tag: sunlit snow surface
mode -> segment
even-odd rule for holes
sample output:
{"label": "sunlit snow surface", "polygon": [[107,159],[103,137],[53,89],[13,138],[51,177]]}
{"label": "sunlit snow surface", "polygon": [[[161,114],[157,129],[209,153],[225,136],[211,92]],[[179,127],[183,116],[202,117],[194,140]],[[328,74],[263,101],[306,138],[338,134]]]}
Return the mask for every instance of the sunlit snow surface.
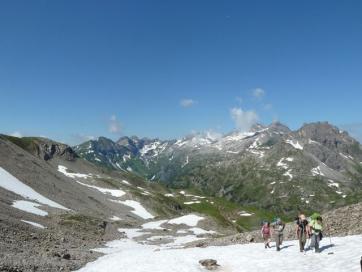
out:
{"label": "sunlit snow surface", "polygon": [[[83,183],[84,182],[76,181],[77,183],[87,187],[90,188],[97,190],[103,193],[103,194],[107,194],[111,195],[115,197],[121,197],[126,194],[123,190],[117,189],[109,189],[96,186]],[[92,176],[90,175],[78,173],[72,173],[68,172],[67,167],[60,165],[58,165],[58,171],[71,178],[88,178]],[[124,183],[128,185],[131,185],[126,181],[121,181]]]}
{"label": "sunlit snow surface", "polygon": [[187,215],[172,219],[167,222],[170,224],[184,224],[189,226],[194,227],[198,224],[199,221],[204,219],[205,218],[192,214],[188,214],[190,215]]}
{"label": "sunlit snow surface", "polygon": [[60,165],[58,165],[58,171],[65,175],[66,176],[72,178],[87,178],[91,176],[91,175],[84,174],[80,173],[73,173],[66,171],[68,170],[67,167]]}
{"label": "sunlit snow surface", "polygon": [[160,220],[158,221],[154,221],[143,224],[142,227],[144,229],[146,229],[161,230],[165,229],[160,226],[168,221],[166,220]]}
{"label": "sunlit snow surface", "polygon": [[139,202],[132,200],[127,200],[123,201],[119,200],[111,200],[110,198],[110,201],[117,203],[119,203],[130,207],[134,209],[131,212],[140,217],[144,219],[149,219],[154,218],[154,215],[153,215],[146,210]]}
{"label": "sunlit snow surface", "polygon": [[96,186],[87,184],[77,181],[77,183],[78,183],[89,188],[92,188],[97,190],[103,193],[103,194],[107,194],[111,195],[115,197],[120,197],[126,194],[123,190],[117,189],[111,189],[103,188]]}
{"label": "sunlit snow surface", "polygon": [[298,241],[287,241],[283,243],[281,252],[277,252],[274,247],[265,250],[263,244],[259,243],[243,245],[238,245],[219,247],[177,249],[164,249],[157,246],[145,245],[139,244],[134,241],[127,239],[114,241],[107,244],[108,247],[98,251],[106,253],[106,255],[91,263],[89,263],[79,271],[86,272],[106,271],[109,272],[147,272],[151,271],[164,272],[194,272],[207,271],[200,267],[198,260],[208,258],[216,259],[221,266],[217,271],[231,272],[270,271],[274,270],[287,272],[294,271],[300,272],[305,271],[333,272],[350,271],[360,271],[360,265],[362,236],[350,236],[346,237],[331,238],[334,246],[330,246],[328,238],[322,239],[321,244],[322,253],[317,254],[310,250],[304,254],[299,252]]}
{"label": "sunlit snow surface", "polygon": [[35,214],[36,215],[43,216],[47,216],[48,214],[49,213],[38,208],[39,207],[42,205],[34,202],[33,202],[22,200],[17,200],[13,202],[12,206],[23,211]]}

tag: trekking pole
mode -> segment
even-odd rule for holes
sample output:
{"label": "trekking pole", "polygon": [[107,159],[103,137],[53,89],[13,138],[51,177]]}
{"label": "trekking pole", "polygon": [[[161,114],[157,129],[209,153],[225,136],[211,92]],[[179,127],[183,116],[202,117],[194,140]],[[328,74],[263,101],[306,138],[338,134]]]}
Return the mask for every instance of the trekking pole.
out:
{"label": "trekking pole", "polygon": [[308,236],[307,235],[307,239],[306,244],[304,249],[304,253],[305,255],[308,249],[309,251],[309,240],[310,240]]}
{"label": "trekking pole", "polygon": [[310,235],[308,235],[307,244],[307,249],[310,249],[310,245],[311,241]]}
{"label": "trekking pole", "polygon": [[329,224],[327,224],[328,228],[328,232],[330,243],[331,246],[332,244],[331,235],[330,231],[330,227]]}
{"label": "trekking pole", "polygon": [[[333,245],[332,243],[331,236],[330,228],[329,224],[326,223],[328,231],[328,234],[330,242],[330,247],[334,246]],[[327,255],[331,255],[335,253],[332,251],[327,253],[329,254]]]}

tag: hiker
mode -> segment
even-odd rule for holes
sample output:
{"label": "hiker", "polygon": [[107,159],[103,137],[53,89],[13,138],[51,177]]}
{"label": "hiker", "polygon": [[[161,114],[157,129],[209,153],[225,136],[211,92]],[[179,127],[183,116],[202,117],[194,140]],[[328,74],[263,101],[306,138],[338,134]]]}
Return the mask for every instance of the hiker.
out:
{"label": "hiker", "polygon": [[310,232],[309,223],[304,214],[300,214],[296,220],[296,235],[299,241],[299,244],[300,252],[304,252],[306,243],[310,235]]}
{"label": "hiker", "polygon": [[272,247],[270,246],[272,231],[270,226],[270,222],[266,221],[265,223],[264,221],[261,231],[262,237],[264,241],[264,243],[265,249],[270,248]]}
{"label": "hiker", "polygon": [[276,248],[277,251],[280,251],[280,246],[282,245],[283,239],[283,232],[285,227],[285,223],[279,218],[277,218],[275,222],[272,223],[272,226],[275,234]]}
{"label": "hiker", "polygon": [[322,218],[319,213],[315,213],[311,216],[311,220],[309,224],[309,225],[311,232],[311,244],[310,246],[315,249],[315,252],[318,253],[320,252],[319,245],[320,241],[321,241],[323,236],[322,233],[323,228],[322,223]]}

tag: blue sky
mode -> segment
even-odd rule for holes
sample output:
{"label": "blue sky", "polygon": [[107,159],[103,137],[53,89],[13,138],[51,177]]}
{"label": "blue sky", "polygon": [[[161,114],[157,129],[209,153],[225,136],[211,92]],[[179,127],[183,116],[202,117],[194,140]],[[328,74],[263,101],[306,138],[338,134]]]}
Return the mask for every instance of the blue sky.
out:
{"label": "blue sky", "polygon": [[0,132],[9,134],[40,135],[74,144],[91,137],[103,135],[115,139],[123,135],[133,135],[166,138],[177,138],[194,131],[212,130],[225,133],[236,128],[244,129],[254,122],[269,123],[276,119],[295,129],[307,122],[326,121],[345,128],[362,140],[362,1],[199,1],[15,1],[0,2]]}

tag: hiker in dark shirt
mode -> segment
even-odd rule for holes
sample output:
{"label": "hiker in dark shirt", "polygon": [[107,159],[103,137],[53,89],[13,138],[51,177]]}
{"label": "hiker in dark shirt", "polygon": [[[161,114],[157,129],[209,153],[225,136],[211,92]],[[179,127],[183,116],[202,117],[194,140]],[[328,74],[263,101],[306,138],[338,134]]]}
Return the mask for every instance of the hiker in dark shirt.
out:
{"label": "hiker in dark shirt", "polygon": [[296,222],[296,234],[299,241],[299,244],[300,252],[304,252],[306,243],[308,238],[310,237],[310,232],[309,223],[304,214],[300,214],[297,219]]}

